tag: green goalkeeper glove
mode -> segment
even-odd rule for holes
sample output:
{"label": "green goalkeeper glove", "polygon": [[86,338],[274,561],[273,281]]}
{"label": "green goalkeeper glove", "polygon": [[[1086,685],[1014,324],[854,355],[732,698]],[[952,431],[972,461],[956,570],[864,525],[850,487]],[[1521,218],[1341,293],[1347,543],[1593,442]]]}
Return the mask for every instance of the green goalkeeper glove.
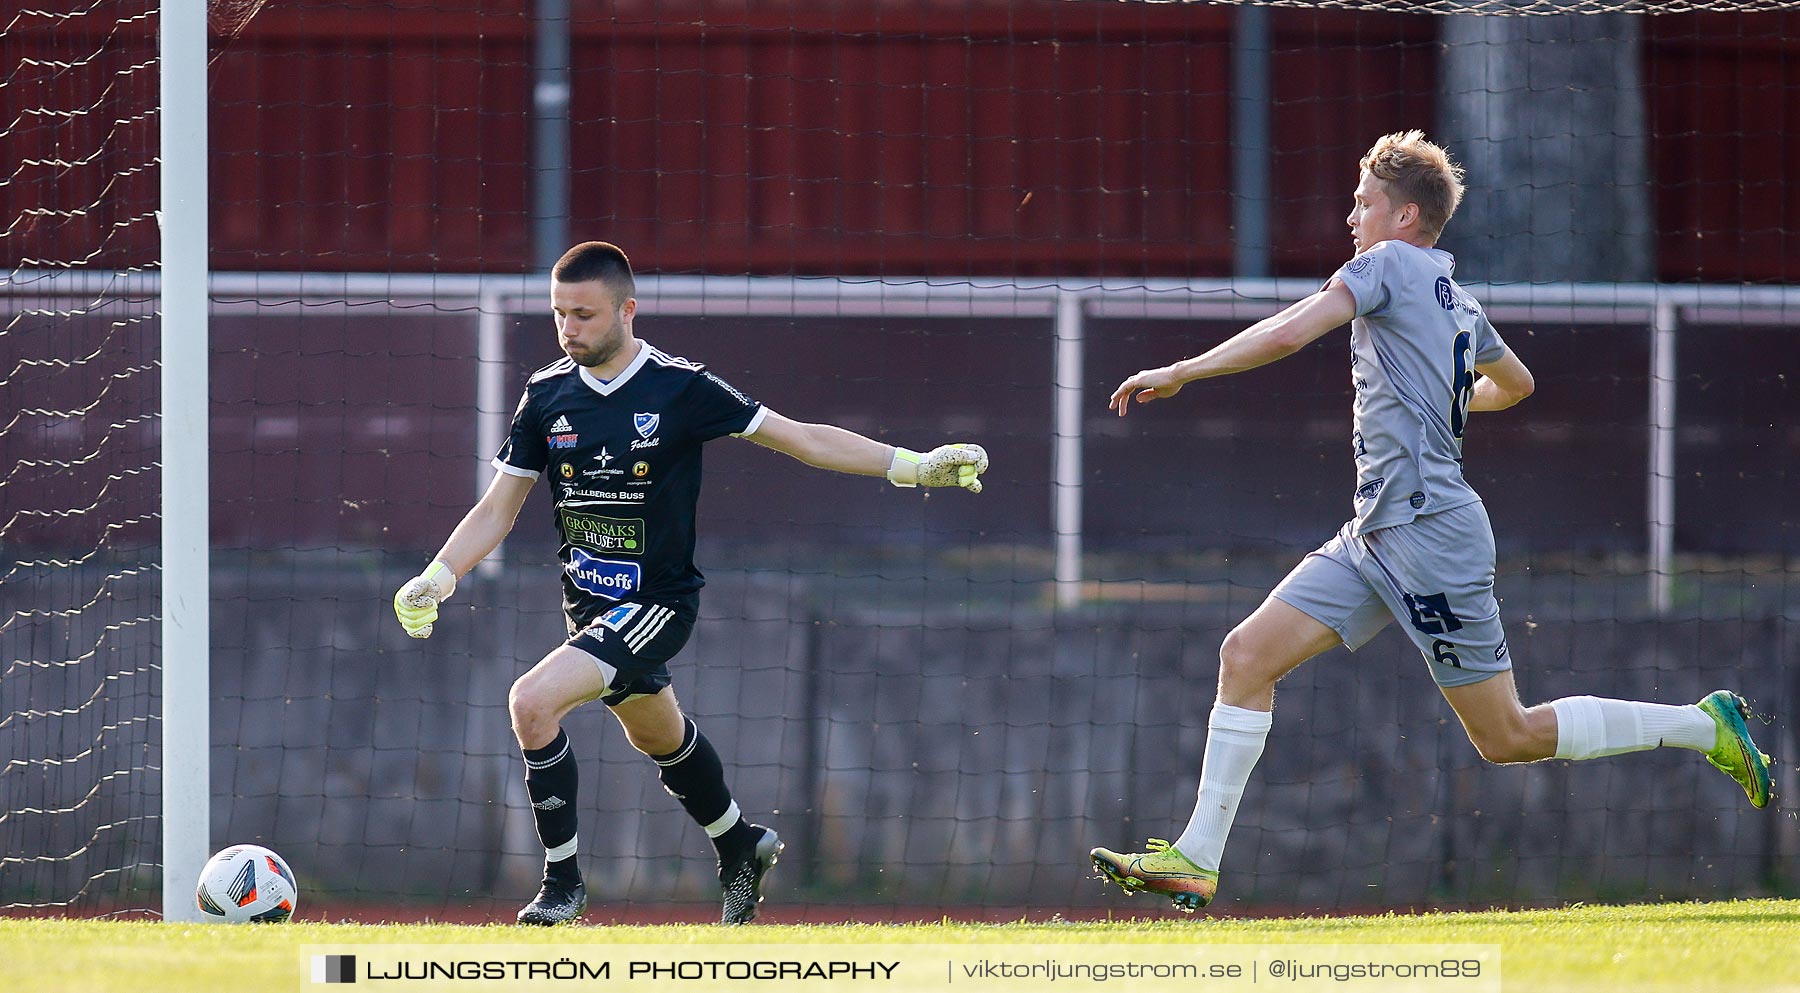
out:
{"label": "green goalkeeper glove", "polygon": [[888,480],[898,487],[924,486],[929,487],[961,486],[973,493],[982,493],[983,486],[978,476],[990,466],[987,454],[980,445],[958,443],[938,447],[924,454],[897,447],[888,471]]}
{"label": "green goalkeeper glove", "polygon": [[424,572],[410,580],[396,593],[394,600],[395,613],[409,636],[419,639],[430,638],[437,617],[439,605],[451,597],[456,587],[456,578],[452,570],[440,561],[434,561]]}

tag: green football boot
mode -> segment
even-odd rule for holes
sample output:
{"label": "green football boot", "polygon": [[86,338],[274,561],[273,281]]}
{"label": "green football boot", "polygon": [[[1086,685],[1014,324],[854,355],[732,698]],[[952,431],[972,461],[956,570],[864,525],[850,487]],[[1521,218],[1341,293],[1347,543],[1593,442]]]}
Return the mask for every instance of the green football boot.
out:
{"label": "green football boot", "polygon": [[1746,721],[1751,712],[1742,697],[1728,690],[1718,690],[1709,694],[1698,703],[1699,708],[1713,718],[1718,728],[1716,746],[1705,754],[1708,762],[1731,777],[1743,788],[1754,808],[1764,808],[1769,802],[1772,795],[1768,756],[1759,750],[1750,736]]}
{"label": "green football boot", "polygon": [[1200,868],[1165,840],[1152,838],[1148,842],[1149,851],[1144,853],[1117,853],[1104,848],[1095,848],[1090,853],[1093,864],[1100,873],[1131,895],[1143,892],[1167,895],[1178,909],[1191,913],[1209,904],[1216,895],[1219,872]]}

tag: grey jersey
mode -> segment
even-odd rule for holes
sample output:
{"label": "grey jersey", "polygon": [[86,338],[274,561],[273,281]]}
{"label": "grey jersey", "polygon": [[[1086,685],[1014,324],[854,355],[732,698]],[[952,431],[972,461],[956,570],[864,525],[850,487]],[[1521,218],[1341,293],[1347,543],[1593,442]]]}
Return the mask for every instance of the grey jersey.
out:
{"label": "grey jersey", "polygon": [[1355,393],[1353,444],[1357,467],[1354,534],[1411,522],[1415,517],[1457,508],[1480,500],[1461,474],[1462,441],[1478,365],[1501,359],[1507,348],[1477,301],[1451,279],[1455,259],[1447,252],[1387,240],[1351,259],[1334,274],[1354,294],[1357,318],[1352,323],[1352,376]]}

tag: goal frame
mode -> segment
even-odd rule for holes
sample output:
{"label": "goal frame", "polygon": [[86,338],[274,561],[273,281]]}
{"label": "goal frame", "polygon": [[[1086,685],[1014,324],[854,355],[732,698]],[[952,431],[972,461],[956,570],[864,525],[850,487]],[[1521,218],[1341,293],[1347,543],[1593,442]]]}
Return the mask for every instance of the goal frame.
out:
{"label": "goal frame", "polygon": [[161,733],[162,917],[167,923],[202,920],[193,888],[207,857],[210,838],[210,756],[209,369],[207,114],[208,28],[206,0],[165,0],[160,6],[160,278],[161,626]]}

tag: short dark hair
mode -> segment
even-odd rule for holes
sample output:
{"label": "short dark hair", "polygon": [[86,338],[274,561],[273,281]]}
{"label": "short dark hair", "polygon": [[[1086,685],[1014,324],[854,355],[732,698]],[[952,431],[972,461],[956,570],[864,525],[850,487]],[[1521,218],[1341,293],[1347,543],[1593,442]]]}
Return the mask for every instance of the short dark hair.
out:
{"label": "short dark hair", "polygon": [[552,270],[552,280],[565,283],[601,281],[614,291],[619,303],[635,295],[635,280],[629,260],[621,249],[610,243],[590,240],[570,248],[555,264]]}

